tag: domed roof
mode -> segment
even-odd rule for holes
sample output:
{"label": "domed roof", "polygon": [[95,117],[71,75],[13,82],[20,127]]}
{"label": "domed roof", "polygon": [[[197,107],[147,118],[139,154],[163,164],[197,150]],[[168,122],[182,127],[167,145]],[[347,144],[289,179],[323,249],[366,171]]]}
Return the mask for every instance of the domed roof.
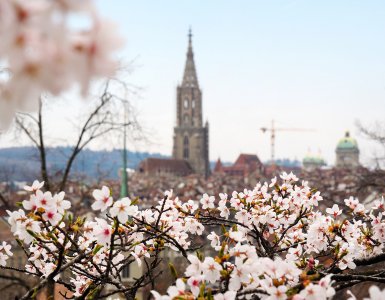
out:
{"label": "domed roof", "polygon": [[324,165],[326,164],[324,159],[320,156],[316,156],[308,155],[303,158],[303,164],[312,164],[321,165],[319,166]]}
{"label": "domed roof", "polygon": [[324,165],[325,163],[326,162],[322,159],[324,158],[312,156],[305,156],[302,161],[303,164],[307,164],[312,163],[310,164]]}
{"label": "domed roof", "polygon": [[358,146],[357,142],[354,138],[350,137],[350,135],[349,131],[347,131],[344,138],[340,139],[337,145],[337,150],[340,149],[347,150],[351,149],[358,150]]}

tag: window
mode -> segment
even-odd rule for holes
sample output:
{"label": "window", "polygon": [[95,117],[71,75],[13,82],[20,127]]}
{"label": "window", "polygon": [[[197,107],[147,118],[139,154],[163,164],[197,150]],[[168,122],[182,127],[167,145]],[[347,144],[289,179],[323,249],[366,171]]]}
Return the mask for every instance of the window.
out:
{"label": "window", "polygon": [[184,159],[188,159],[189,157],[189,140],[187,136],[185,136],[183,142],[183,157]]}
{"label": "window", "polygon": [[195,100],[193,98],[192,103],[192,108],[195,108]]}
{"label": "window", "polygon": [[189,117],[186,113],[184,116],[184,124],[187,125],[189,124]]}
{"label": "window", "polygon": [[129,265],[125,265],[122,270],[122,278],[129,278],[130,276],[130,270]]}
{"label": "window", "polygon": [[184,101],[184,108],[186,108],[186,110],[189,106],[189,100],[186,98]]}

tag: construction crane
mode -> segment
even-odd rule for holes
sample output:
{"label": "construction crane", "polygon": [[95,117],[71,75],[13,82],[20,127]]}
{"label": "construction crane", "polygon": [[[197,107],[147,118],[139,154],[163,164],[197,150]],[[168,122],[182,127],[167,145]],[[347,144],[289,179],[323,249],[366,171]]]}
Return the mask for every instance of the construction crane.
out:
{"label": "construction crane", "polygon": [[271,132],[271,161],[274,166],[275,163],[275,141],[276,131],[297,131],[301,132],[308,131],[315,131],[314,129],[298,128],[276,128],[274,122],[274,120],[272,120],[271,127],[269,128],[265,127],[261,127],[260,130],[264,133],[268,132],[267,131]]}

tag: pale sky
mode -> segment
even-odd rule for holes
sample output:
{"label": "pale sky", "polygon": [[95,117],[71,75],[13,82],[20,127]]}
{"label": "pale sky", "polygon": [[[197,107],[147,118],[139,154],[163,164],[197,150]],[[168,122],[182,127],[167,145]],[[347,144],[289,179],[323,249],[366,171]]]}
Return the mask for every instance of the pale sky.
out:
{"label": "pale sky", "polygon": [[[384,120],[385,104],[385,1],[318,1],[294,0],[290,1],[222,0],[199,1],[193,0],[134,1],[120,0],[109,1],[98,0],[102,15],[117,22],[126,43],[119,55],[127,61],[135,59],[135,69],[129,80],[142,88],[139,98],[135,99],[135,104],[140,112],[141,122],[153,131],[152,139],[154,144],[138,149],[171,154],[173,129],[175,118],[176,88],[182,77],[187,47],[187,33],[190,25],[193,32],[193,45],[199,82],[203,93],[204,118],[210,122],[210,159],[215,161],[219,157],[226,161],[234,161],[241,152],[258,154],[263,161],[270,157],[270,136],[262,133],[258,128],[270,125],[273,118],[279,127],[312,128],[315,132],[278,132],[276,139],[276,158],[302,159],[310,148],[314,154],[320,151],[329,164],[333,164],[335,159],[334,151],[337,142],[347,129],[357,138],[361,152],[361,159],[365,164],[373,154],[373,144],[359,136],[354,123],[357,119],[366,124]],[[70,110],[64,107],[60,112],[70,115]]]}

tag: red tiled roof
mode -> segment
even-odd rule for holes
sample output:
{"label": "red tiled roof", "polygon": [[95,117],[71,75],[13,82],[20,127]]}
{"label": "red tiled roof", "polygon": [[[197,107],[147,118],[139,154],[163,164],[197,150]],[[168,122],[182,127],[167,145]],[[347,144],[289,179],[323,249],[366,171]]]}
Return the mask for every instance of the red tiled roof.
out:
{"label": "red tiled roof", "polygon": [[240,154],[238,158],[234,164],[235,165],[253,164],[257,164],[260,165],[261,163],[257,155],[251,154]]}
{"label": "red tiled roof", "polygon": [[235,162],[232,166],[224,167],[219,159],[218,160],[214,170],[214,172],[220,173],[223,172],[230,175],[237,175],[244,176],[251,173],[255,172],[257,170],[262,170],[263,166],[257,155],[251,154],[240,154],[236,161]]}
{"label": "red tiled roof", "polygon": [[223,165],[219,157],[214,168],[214,172],[221,172],[225,171],[223,169]]}
{"label": "red tiled roof", "polygon": [[148,174],[169,173],[179,175],[190,175],[193,171],[190,165],[187,161],[183,160],[176,159],[156,158],[147,158],[140,163],[138,169],[139,172]]}

